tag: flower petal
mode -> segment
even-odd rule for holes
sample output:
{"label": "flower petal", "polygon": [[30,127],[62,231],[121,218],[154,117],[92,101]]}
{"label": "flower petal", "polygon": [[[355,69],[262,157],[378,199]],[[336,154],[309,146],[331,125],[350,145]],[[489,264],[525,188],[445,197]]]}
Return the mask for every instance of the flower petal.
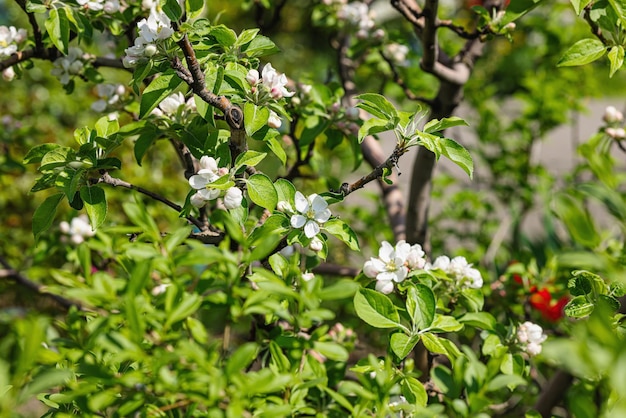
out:
{"label": "flower petal", "polygon": [[305,224],[307,220],[304,216],[298,214],[291,216],[291,226],[294,228],[302,228]]}
{"label": "flower petal", "polygon": [[320,231],[320,227],[319,226],[315,221],[310,220],[305,224],[304,229],[304,231],[307,238],[312,238],[316,236]]}
{"label": "flower petal", "polygon": [[296,190],[295,197],[295,206],[297,211],[301,213],[305,213],[308,211],[309,207],[309,203],[308,201],[301,192],[297,191]]}

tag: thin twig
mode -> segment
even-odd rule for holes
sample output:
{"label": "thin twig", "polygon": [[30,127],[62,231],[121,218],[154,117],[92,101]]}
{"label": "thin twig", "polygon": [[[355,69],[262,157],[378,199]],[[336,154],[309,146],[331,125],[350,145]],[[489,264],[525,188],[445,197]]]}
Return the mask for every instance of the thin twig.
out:
{"label": "thin twig", "polygon": [[347,183],[343,183],[339,191],[344,197],[357,190],[364,187],[366,184],[383,176],[385,169],[391,169],[397,166],[399,159],[407,150],[407,148],[397,145],[391,155],[384,162],[373,169],[372,171],[355,182],[351,184]]}
{"label": "thin twig", "polygon": [[[152,198],[165,204],[176,211],[181,212],[183,208],[177,204],[162,196],[156,193],[141,187],[132,184],[117,178],[112,177],[109,173],[104,171],[99,178],[93,180],[93,183],[102,183],[117,187],[121,187],[136,191]],[[202,222],[191,215],[184,216],[188,221],[196,226],[201,230],[205,230],[206,229]]]}

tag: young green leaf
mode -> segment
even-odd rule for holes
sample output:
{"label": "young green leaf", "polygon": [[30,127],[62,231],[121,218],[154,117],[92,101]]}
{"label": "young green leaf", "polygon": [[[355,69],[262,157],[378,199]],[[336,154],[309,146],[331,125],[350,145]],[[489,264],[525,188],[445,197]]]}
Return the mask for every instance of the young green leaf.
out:
{"label": "young green leaf", "polygon": [[356,96],[356,99],[362,101],[356,106],[379,118],[391,121],[397,122],[398,117],[398,113],[395,107],[382,95],[373,93],[367,93]]}
{"label": "young green leaf", "polygon": [[327,221],[323,226],[325,230],[339,239],[349,246],[350,249],[354,251],[359,251],[360,249],[357,236],[351,228],[343,221],[337,218],[335,218]]}
{"label": "young green leaf", "polygon": [[417,330],[422,330],[430,327],[434,319],[435,314],[436,302],[433,291],[427,286],[422,284],[409,285],[407,292],[406,308],[408,313],[411,318],[413,323]]}
{"label": "young green leaf", "polygon": [[48,197],[35,211],[33,216],[32,229],[35,240],[37,241],[42,233],[46,231],[51,225],[55,215],[58,205],[64,196],[64,193],[58,193]]}
{"label": "young green leaf", "polygon": [[169,70],[157,77],[146,87],[141,96],[139,117],[143,118],[150,114],[153,109],[159,105],[161,101],[174,91],[182,82],[182,81],[173,70]]}
{"label": "young green leaf", "polygon": [[564,308],[564,312],[568,317],[575,318],[582,318],[587,316],[591,314],[595,308],[595,304],[589,301],[583,296],[576,296],[569,301]]}
{"label": "young green leaf", "polygon": [[245,126],[246,132],[248,136],[252,136],[258,131],[262,128],[267,125],[268,120],[270,113],[269,109],[265,107],[256,105],[247,101],[244,105],[244,114]]}
{"label": "young green leaf", "polygon": [[616,71],[622,67],[624,60],[624,53],[625,55],[624,47],[620,45],[615,46],[611,47],[608,53],[608,57],[610,62],[610,70],[609,77],[612,77]]}
{"label": "young green leaf", "polygon": [[563,55],[557,64],[557,66],[575,66],[587,64],[600,58],[606,54],[606,46],[598,39],[587,38],[577,42],[568,49]]}
{"label": "young green leaf", "polygon": [[267,153],[258,152],[258,151],[249,150],[237,156],[235,163],[235,171],[239,170],[241,167],[246,166],[254,167],[264,159],[267,155]]}
{"label": "young green leaf", "polygon": [[473,177],[473,161],[469,152],[461,145],[455,141],[449,138],[441,138],[441,153],[464,170],[472,180]]}
{"label": "young green leaf", "polygon": [[92,186],[85,186],[80,189],[80,195],[90,220],[91,228],[95,230],[104,222],[107,212],[107,203],[104,190],[99,186],[94,185]]}
{"label": "young green leaf", "polygon": [[247,191],[251,200],[256,204],[271,211],[275,208],[278,201],[278,195],[270,178],[263,174],[254,174],[247,179]]}
{"label": "young green leaf", "polygon": [[451,117],[449,118],[444,118],[441,120],[434,119],[430,121],[424,126],[423,131],[429,133],[439,132],[452,127],[461,125],[468,126],[468,123],[464,119],[457,117]]}
{"label": "young green leaf", "polygon": [[354,304],[357,315],[364,321],[370,325],[377,328],[403,328],[399,321],[399,315],[396,308],[387,296],[371,289],[361,289],[354,295]]}
{"label": "young green leaf", "polygon": [[412,351],[419,340],[419,335],[414,335],[410,336],[410,337],[402,332],[398,332],[391,335],[390,340],[390,346],[395,355],[401,360],[407,357]]}
{"label": "young green leaf", "polygon": [[426,407],[428,400],[428,395],[424,386],[420,381],[415,378],[410,376],[405,376],[401,383],[401,390],[403,395],[409,404],[418,406],[423,408]]}
{"label": "young green leaf", "polygon": [[66,9],[62,7],[58,9],[54,7],[50,9],[49,15],[44,25],[45,25],[49,38],[58,50],[59,49],[63,54],[67,55],[69,50],[69,41],[70,31],[69,22]]}

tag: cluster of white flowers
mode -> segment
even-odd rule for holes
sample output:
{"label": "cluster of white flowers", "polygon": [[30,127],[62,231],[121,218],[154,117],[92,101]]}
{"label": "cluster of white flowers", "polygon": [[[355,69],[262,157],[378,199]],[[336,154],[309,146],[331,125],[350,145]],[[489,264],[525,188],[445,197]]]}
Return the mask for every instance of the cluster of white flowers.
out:
{"label": "cluster of white flowers", "polygon": [[13,26],[8,27],[6,26],[0,26],[0,58],[5,58],[10,56],[18,50],[18,44],[24,42],[27,38],[27,31],[24,29],[17,29]]}
{"label": "cluster of white flowers", "polygon": [[396,244],[395,249],[388,241],[383,241],[378,253],[378,257],[372,257],[363,265],[363,271],[366,276],[377,280],[376,289],[385,294],[391,293],[394,289],[394,283],[400,283],[405,280],[408,274],[412,270],[421,269],[425,268],[426,264],[425,254],[422,248],[419,244],[411,245],[402,240]]}
{"label": "cluster of white flowers", "polygon": [[517,340],[521,345],[522,349],[531,356],[535,356],[541,352],[542,348],[541,344],[548,338],[543,333],[542,327],[529,321],[527,321],[517,327]]}
{"label": "cluster of white flowers", "polygon": [[[222,193],[223,190],[211,187],[211,184],[224,175],[228,174],[229,170],[224,167],[218,167],[218,163],[213,157],[203,156],[200,161],[200,169],[197,174],[189,177],[189,183],[194,189],[198,190],[190,199],[191,204],[196,207],[202,207],[209,201],[217,199]],[[241,189],[233,186],[228,189],[223,197],[223,204],[228,209],[234,209],[240,207],[243,197]]]}
{"label": "cluster of white flowers", "polygon": [[120,84],[109,84],[105,83],[103,84],[98,84],[96,87],[96,93],[99,98],[100,99],[93,103],[92,102],[91,109],[97,112],[103,112],[107,109],[115,105],[120,102],[121,98],[125,93],[125,87]]}
{"label": "cluster of white flowers", "polygon": [[128,68],[133,67],[142,61],[156,54],[158,50],[157,47],[157,42],[167,39],[172,36],[174,32],[171,26],[171,21],[164,12],[159,11],[155,2],[154,7],[150,8],[149,18],[145,18],[138,22],[137,26],[139,30],[139,35],[135,40],[133,46],[125,50],[126,55],[123,58],[123,65]]}
{"label": "cluster of white flowers", "polygon": [[291,214],[290,222],[292,227],[296,229],[303,229],[307,238],[311,239],[310,248],[314,251],[318,251],[323,248],[323,244],[320,239],[315,237],[320,233],[321,227],[324,223],[330,219],[331,213],[327,203],[322,197],[316,194],[312,194],[306,197],[300,192],[296,190],[295,197],[295,211],[289,202],[283,201],[278,202],[277,209]]}
{"label": "cluster of white flowers", "polygon": [[288,80],[285,74],[277,72],[269,62],[263,68],[261,75],[260,76],[258,71],[254,69],[249,70],[246,79],[253,88],[253,93],[257,87],[264,86],[269,94],[272,98],[278,100],[284,97],[292,97],[296,92],[289,92],[285,87],[288,81]]}
{"label": "cluster of white flowers", "polygon": [[453,260],[446,256],[441,256],[436,258],[434,262],[425,266],[425,270],[430,270],[437,269],[441,270],[451,277],[455,279],[457,284],[461,288],[473,288],[480,289],[483,285],[483,279],[479,270],[472,267],[463,256],[454,257]]}
{"label": "cluster of white flowers", "polygon": [[95,233],[92,229],[88,219],[86,215],[81,215],[74,218],[69,222],[63,221],[59,224],[59,228],[61,232],[70,236],[70,241],[77,245],[83,242],[87,238],[91,237],[95,235]]}
{"label": "cluster of white flowers", "polygon": [[357,29],[356,36],[360,39],[366,39],[370,37],[370,35],[374,38],[380,38],[384,37],[384,31],[380,30],[372,31],[375,26],[375,22],[373,18],[373,14],[369,9],[368,5],[359,1],[349,3],[347,4],[343,4],[337,13],[337,19],[344,21]]}
{"label": "cluster of white flowers", "polygon": [[80,74],[84,67],[83,58],[83,51],[77,47],[70,47],[67,55],[57,59],[53,62],[54,67],[51,71],[51,74],[60,80],[61,84],[66,85],[70,82],[71,77]]}
{"label": "cluster of white flowers", "polygon": [[404,66],[408,65],[407,56],[410,49],[405,45],[395,43],[391,43],[384,46],[384,54],[389,60],[398,65]]}
{"label": "cluster of white flowers", "polygon": [[186,100],[184,96],[181,92],[177,92],[170,95],[161,101],[157,108],[153,109],[151,114],[157,116],[166,116],[170,117],[176,115],[181,107],[186,111],[195,111],[196,107],[195,102],[193,96]]}
{"label": "cluster of white flowers", "polygon": [[120,10],[120,5],[119,0],[77,0],[78,4],[82,6],[86,9],[92,11],[103,11],[108,14],[113,14]]}

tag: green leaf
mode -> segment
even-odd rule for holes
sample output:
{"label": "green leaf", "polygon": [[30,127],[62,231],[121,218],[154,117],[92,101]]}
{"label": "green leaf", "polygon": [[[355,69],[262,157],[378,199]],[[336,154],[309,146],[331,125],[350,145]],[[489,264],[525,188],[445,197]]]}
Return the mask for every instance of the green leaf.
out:
{"label": "green leaf", "polygon": [[345,243],[351,250],[356,251],[360,251],[360,249],[357,236],[351,228],[343,221],[337,218],[329,220],[323,224],[323,229],[325,230]]}
{"label": "green leaf", "polygon": [[117,119],[110,120],[107,116],[101,118],[96,122],[95,126],[97,135],[103,138],[107,138],[119,131],[119,123]]}
{"label": "green leaf", "polygon": [[433,322],[430,327],[430,331],[435,333],[454,332],[461,330],[464,326],[457,319],[451,316],[447,315],[436,314]]}
{"label": "green leaf", "polygon": [[202,0],[186,0],[185,3],[187,18],[192,19],[200,15],[202,12],[204,8],[204,1]]}
{"label": "green leaf", "polygon": [[278,200],[279,201],[293,202],[295,198],[295,194],[296,190],[295,186],[289,181],[285,179],[278,179],[274,184],[275,188],[277,192]]}
{"label": "green leaf", "polygon": [[268,108],[263,106],[258,106],[247,101],[244,105],[244,113],[245,129],[248,136],[252,136],[258,131],[262,128],[266,126],[269,118],[270,112]]}
{"label": "green leaf", "polygon": [[[167,312],[167,319],[164,326],[166,328],[175,323],[183,320],[195,313],[202,303],[202,299],[201,296],[195,293],[185,293],[182,294],[181,300],[171,309],[172,310]],[[177,291],[174,289],[168,289],[168,292],[173,291]]]}
{"label": "green leaf", "polygon": [[64,8],[52,8],[46,21],[45,22],[45,26],[50,39],[57,49],[58,49],[67,56],[69,48],[69,41],[70,31],[69,22],[66,9]]}
{"label": "green leaf", "polygon": [[622,28],[626,27],[626,1],[622,0],[608,0],[609,3],[617,15],[617,16],[620,21]]}
{"label": "green leaf", "polygon": [[580,15],[581,10],[582,10],[593,0],[570,0],[571,3],[574,8],[576,15]]}
{"label": "green leaf", "polygon": [[390,346],[395,355],[401,360],[407,357],[412,351],[419,340],[419,335],[414,335],[410,336],[410,337],[402,332],[398,332],[391,335],[390,340]]}
{"label": "green leaf", "polygon": [[280,51],[279,49],[270,38],[262,35],[258,35],[246,45],[242,46],[241,50],[244,54],[250,58],[259,57],[268,55],[273,54]]}
{"label": "green leaf", "polygon": [[248,195],[253,202],[258,205],[271,211],[275,208],[278,201],[278,195],[270,178],[263,174],[254,174],[247,179],[247,189]]}
{"label": "green leaf", "polygon": [[428,395],[425,388],[422,383],[415,378],[410,376],[405,376],[401,383],[401,390],[403,395],[409,404],[419,406],[417,407],[425,408],[427,404],[428,400]]}
{"label": "green leaf", "polygon": [[422,284],[417,284],[415,285],[410,285],[407,290],[406,308],[408,313],[411,318],[414,325],[419,331],[430,327],[434,319],[435,314],[436,302],[433,291],[429,287]]}
{"label": "green leaf", "polygon": [[29,150],[23,160],[23,164],[39,163],[46,154],[54,149],[59,148],[61,145],[54,143],[47,143],[41,144],[36,146]]}
{"label": "green leaf", "polygon": [[164,5],[162,3],[162,9],[165,14],[174,22],[178,21],[182,16],[183,12],[179,0],[166,0]]}
{"label": "green leaf", "polygon": [[183,81],[175,74],[174,70],[170,69],[156,78],[146,87],[141,96],[139,117],[142,118],[146,117],[158,104],[175,90]]}
{"label": "green leaf", "polygon": [[58,205],[64,196],[64,193],[58,193],[48,197],[35,211],[33,217],[32,229],[35,240],[38,241],[40,235],[50,227],[54,218],[56,211]]}
{"label": "green leaf", "polygon": [[399,321],[399,315],[396,308],[387,296],[371,289],[361,289],[354,295],[354,304],[357,315],[364,321],[370,325],[377,328],[403,328]]}
{"label": "green leaf", "polygon": [[619,45],[611,47],[608,53],[608,57],[610,62],[610,70],[609,77],[612,77],[616,71],[622,67],[624,60],[624,56],[625,52],[623,46]]}
{"label": "green leaf", "polygon": [[587,38],[577,42],[568,49],[563,55],[557,64],[557,66],[575,66],[587,64],[596,60],[605,55],[606,51],[606,47],[599,39]]}
{"label": "green leaf", "polygon": [[75,159],[75,154],[74,150],[68,147],[57,147],[52,149],[43,156],[41,160],[41,164],[39,170],[44,171],[48,170],[65,165],[69,162],[73,162]]}
{"label": "green leaf", "polygon": [[273,152],[283,165],[285,165],[287,160],[287,156],[285,151],[280,141],[274,136],[267,136],[264,140],[269,149]]}
{"label": "green leaf", "polygon": [[241,167],[246,166],[254,167],[264,159],[267,155],[267,153],[258,152],[258,151],[249,150],[237,156],[235,163],[235,171],[239,170]]}
{"label": "green leaf", "polygon": [[334,342],[329,342],[315,341],[313,345],[314,349],[325,357],[329,359],[334,361],[343,362],[347,361],[349,357],[349,353],[347,349],[342,345]]}
{"label": "green leaf", "polygon": [[373,93],[365,93],[355,97],[356,99],[362,101],[356,106],[379,118],[396,123],[398,118],[398,113],[395,107],[382,95]]}
{"label": "green leaf", "polygon": [[221,45],[225,47],[229,47],[234,45],[237,39],[236,33],[231,29],[222,24],[212,27],[210,31],[210,36],[214,37],[217,42]]}
{"label": "green leaf", "polygon": [[581,318],[585,317],[589,315],[594,311],[595,305],[587,300],[585,296],[576,296],[568,302],[564,308],[564,312],[568,317],[575,318]]}
{"label": "green leaf", "polygon": [[439,132],[452,127],[461,125],[468,126],[468,123],[464,119],[457,117],[451,117],[449,118],[444,118],[441,120],[434,119],[430,121],[424,126],[423,131],[429,133]]}
{"label": "green leaf", "polygon": [[449,355],[448,350],[444,344],[440,341],[445,339],[439,337],[432,333],[427,332],[422,334],[421,333],[422,342],[427,350],[431,353],[438,354],[442,354]]}
{"label": "green leaf", "polygon": [[561,193],[554,198],[553,205],[553,210],[562,222],[563,221],[572,237],[575,241],[590,248],[594,248],[600,243],[601,239],[597,232],[594,224],[585,208],[580,205],[579,201],[567,194]]}
{"label": "green leaf", "polygon": [[225,370],[226,373],[230,378],[239,373],[250,365],[258,356],[259,346],[253,342],[249,342],[241,345],[228,359]]}
{"label": "green leaf", "polygon": [[457,319],[460,323],[474,327],[479,328],[486,330],[493,330],[497,324],[496,319],[492,315],[487,312],[469,312]]}
{"label": "green leaf", "polygon": [[513,374],[502,374],[497,376],[487,383],[486,388],[488,392],[496,391],[505,388],[505,387],[512,391],[518,386],[522,386],[527,385],[526,380],[520,376]]}
{"label": "green leaf", "polygon": [[107,212],[107,203],[104,190],[99,186],[94,185],[92,186],[85,186],[80,189],[80,195],[87,213],[89,217],[91,226],[94,231],[104,222]]}
{"label": "green leaf", "polygon": [[372,118],[366,120],[363,124],[359,129],[358,136],[358,142],[361,143],[366,136],[371,135],[390,130],[394,128],[394,124],[386,119]]}
{"label": "green leaf", "polygon": [[466,172],[471,180],[473,177],[473,161],[469,152],[461,145],[452,139],[448,138],[442,138],[440,142],[442,155],[447,157]]}

